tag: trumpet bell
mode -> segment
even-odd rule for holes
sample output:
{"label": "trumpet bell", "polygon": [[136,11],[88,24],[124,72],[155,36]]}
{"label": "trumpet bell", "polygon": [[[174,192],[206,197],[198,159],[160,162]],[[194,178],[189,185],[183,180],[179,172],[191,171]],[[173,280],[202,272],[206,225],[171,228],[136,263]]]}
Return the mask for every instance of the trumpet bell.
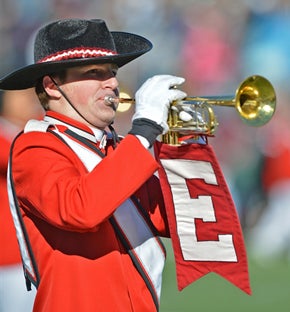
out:
{"label": "trumpet bell", "polygon": [[[220,96],[198,97],[188,97],[180,101],[173,102],[171,108],[168,120],[169,130],[169,134],[163,138],[163,142],[170,144],[177,145],[181,134],[190,133],[197,135],[213,135],[218,124],[215,114],[211,106],[224,106],[236,108],[240,118],[246,125],[259,127],[264,125],[269,122],[275,112],[276,104],[276,96],[275,91],[271,83],[264,77],[257,75],[253,75],[244,80],[237,89],[234,96]],[[190,113],[192,118],[188,118]]]}
{"label": "trumpet bell", "polygon": [[265,78],[261,76],[256,75],[248,77],[246,80],[244,80],[236,92],[235,101],[235,105],[238,112],[242,121],[248,125],[257,127],[262,126],[269,122],[273,115],[275,111],[276,105],[276,96],[275,91],[271,83]]}

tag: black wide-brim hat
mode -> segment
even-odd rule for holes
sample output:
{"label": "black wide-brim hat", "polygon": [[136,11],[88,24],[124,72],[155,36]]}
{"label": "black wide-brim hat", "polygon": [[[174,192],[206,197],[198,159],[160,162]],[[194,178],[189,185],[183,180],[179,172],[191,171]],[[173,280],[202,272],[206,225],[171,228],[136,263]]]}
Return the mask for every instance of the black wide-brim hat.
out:
{"label": "black wide-brim hat", "polygon": [[104,63],[113,63],[120,67],[130,62],[148,51],[152,49],[152,43],[144,37],[130,33],[113,31],[109,31],[104,21],[100,19],[85,20],[79,19],[67,19],[53,22],[45,26],[39,30],[36,36],[34,46],[34,64],[21,68],[9,74],[0,80],[0,89],[7,90],[13,90],[26,89],[34,86],[39,79],[46,75],[58,72],[70,67]]}

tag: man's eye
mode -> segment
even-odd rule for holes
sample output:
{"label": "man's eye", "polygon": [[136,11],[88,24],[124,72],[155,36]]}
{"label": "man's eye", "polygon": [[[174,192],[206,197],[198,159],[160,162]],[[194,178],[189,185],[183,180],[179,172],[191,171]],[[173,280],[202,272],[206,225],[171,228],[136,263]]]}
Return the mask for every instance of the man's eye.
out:
{"label": "man's eye", "polygon": [[105,74],[105,73],[99,70],[95,69],[91,70],[88,72],[88,74],[98,76],[104,76]]}
{"label": "man's eye", "polygon": [[117,71],[113,70],[114,71],[105,71],[97,69],[93,69],[86,73],[90,76],[98,79],[101,80],[110,79],[108,78],[115,77],[117,75]]}

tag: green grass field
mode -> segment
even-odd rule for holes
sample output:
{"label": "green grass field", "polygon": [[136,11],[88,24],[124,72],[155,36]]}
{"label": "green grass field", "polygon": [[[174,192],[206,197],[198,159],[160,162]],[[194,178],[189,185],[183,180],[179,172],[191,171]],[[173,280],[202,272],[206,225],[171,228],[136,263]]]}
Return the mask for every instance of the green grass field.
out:
{"label": "green grass field", "polygon": [[290,263],[282,259],[271,264],[258,264],[252,260],[249,254],[249,267],[252,295],[248,295],[232,284],[217,274],[211,273],[198,280],[180,292],[178,292],[175,273],[175,264],[170,241],[165,241],[167,252],[167,260],[163,277],[163,283],[160,312],[257,312],[290,312]]}

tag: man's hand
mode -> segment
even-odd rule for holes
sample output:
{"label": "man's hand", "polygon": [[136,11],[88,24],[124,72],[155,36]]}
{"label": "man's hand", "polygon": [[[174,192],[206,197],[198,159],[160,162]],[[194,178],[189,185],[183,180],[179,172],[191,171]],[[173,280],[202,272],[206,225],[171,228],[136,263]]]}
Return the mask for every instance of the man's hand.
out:
{"label": "man's hand", "polygon": [[135,105],[136,103],[135,113],[132,120],[141,119],[145,118],[155,122],[158,125],[162,127],[162,134],[166,133],[168,130],[167,120],[168,118],[168,110],[171,102],[175,100],[179,100],[185,98],[187,94],[182,91],[175,88],[174,87],[182,84],[185,80],[184,78],[168,75],[157,75],[150,78],[146,81],[136,93],[135,98]]}

